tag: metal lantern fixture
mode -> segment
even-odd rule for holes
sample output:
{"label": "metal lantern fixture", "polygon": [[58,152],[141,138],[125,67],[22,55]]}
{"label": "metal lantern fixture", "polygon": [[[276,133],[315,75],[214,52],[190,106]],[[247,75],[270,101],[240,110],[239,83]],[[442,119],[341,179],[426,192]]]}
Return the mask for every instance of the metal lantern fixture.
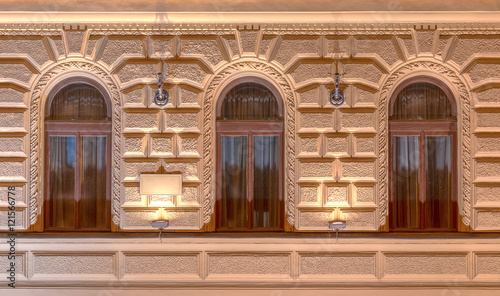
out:
{"label": "metal lantern fixture", "polygon": [[339,78],[340,74],[339,73],[335,73],[335,89],[331,91],[330,96],[330,102],[333,106],[337,107],[343,104],[344,102],[344,96],[343,91],[339,89]]}
{"label": "metal lantern fixture", "polygon": [[154,99],[155,104],[159,106],[164,106],[168,103],[169,99],[169,95],[167,91],[163,89],[163,75],[161,72],[157,74],[158,76],[158,88],[155,94]]}

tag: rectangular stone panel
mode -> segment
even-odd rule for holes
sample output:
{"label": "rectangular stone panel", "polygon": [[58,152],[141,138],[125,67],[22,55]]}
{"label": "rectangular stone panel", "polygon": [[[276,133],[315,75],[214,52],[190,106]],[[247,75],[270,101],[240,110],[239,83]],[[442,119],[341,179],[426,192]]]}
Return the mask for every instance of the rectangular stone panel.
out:
{"label": "rectangular stone panel", "polygon": [[329,230],[329,226],[328,222],[334,219],[334,215],[332,210],[326,211],[323,210],[319,211],[299,211],[299,225],[298,230]]}
{"label": "rectangular stone panel", "polygon": [[[168,230],[198,230],[200,227],[200,215],[199,211],[188,210],[184,211],[180,210],[165,210],[163,218],[169,220],[169,225]],[[158,219],[158,214],[156,209],[152,210],[142,211],[125,211],[124,228],[127,229],[144,229],[151,230],[151,222]]]}
{"label": "rectangular stone panel", "polygon": [[487,203],[488,204],[498,204],[499,208],[500,206],[500,184],[497,186],[479,186],[475,185],[474,187],[474,191],[475,205]]}
{"label": "rectangular stone panel", "polygon": [[24,104],[25,93],[9,88],[0,88],[0,103],[7,103]]}
{"label": "rectangular stone panel", "polygon": [[497,137],[477,136],[475,139],[476,149],[478,153],[500,154],[500,137],[496,136]]}
{"label": "rectangular stone panel", "polygon": [[0,211],[0,230],[9,230],[9,226],[12,225],[12,222],[15,222],[15,229],[17,230],[22,229],[26,229],[25,217],[27,210],[22,208],[16,207],[15,215],[9,215],[9,211],[6,209],[2,211]]}
{"label": "rectangular stone panel", "polygon": [[326,184],[326,193],[324,205],[327,206],[349,206],[349,195],[348,197],[349,191],[348,184],[333,183],[331,184]]}
{"label": "rectangular stone panel", "polygon": [[474,210],[475,221],[475,225],[474,229],[477,230],[500,230],[500,208],[496,208],[492,210]]}
{"label": "rectangular stone panel", "polygon": [[124,125],[126,129],[138,129],[147,131],[154,130],[160,130],[158,125],[159,121],[160,113],[143,113],[126,113],[125,118],[125,125]]}
{"label": "rectangular stone panel", "polygon": [[421,277],[433,278],[440,275],[453,275],[466,277],[468,272],[467,254],[463,253],[455,254],[449,253],[445,254],[441,253],[404,254],[391,253],[384,253],[385,266],[384,277],[393,277],[413,275],[418,275]]}
{"label": "rectangular stone panel", "polygon": [[199,113],[167,113],[165,117],[166,117],[165,129],[182,130],[199,131],[200,126],[200,122]]}
{"label": "rectangular stone panel", "polygon": [[320,194],[320,187],[316,184],[304,184],[299,186],[299,195],[300,201],[299,205],[301,206],[308,205],[313,205],[320,206],[321,195]]}
{"label": "rectangular stone panel", "polygon": [[106,254],[43,254],[35,253],[33,257],[33,271],[34,275],[73,275],[77,276],[84,275],[115,275],[115,254],[110,253]]}
{"label": "rectangular stone panel", "polygon": [[356,206],[375,206],[376,204],[376,187],[375,185],[367,184],[366,185],[362,184],[356,184],[354,188],[353,201],[353,205]]}
{"label": "rectangular stone panel", "polygon": [[476,115],[476,119],[477,119],[476,123],[478,128],[500,128],[500,113],[495,113],[477,112]]}
{"label": "rectangular stone panel", "polygon": [[147,253],[137,254],[129,253],[125,253],[124,256],[125,276],[145,276],[149,277],[157,275],[161,275],[164,278],[177,275],[188,276],[192,275],[193,276],[200,277],[199,257],[199,253],[174,254],[168,253]]}
{"label": "rectangular stone panel", "polygon": [[174,147],[175,149],[175,138],[173,134],[150,134],[150,138],[149,153],[150,156],[165,156],[163,157],[171,156],[175,156]]}
{"label": "rectangular stone panel", "polygon": [[177,206],[199,206],[200,204],[200,196],[203,196],[200,192],[201,188],[201,186],[185,186],[183,185],[182,191],[182,195],[178,196],[178,202]]}
{"label": "rectangular stone panel", "polygon": [[331,161],[327,162],[300,162],[300,170],[299,174],[301,179],[333,179],[332,162]]}
{"label": "rectangular stone panel", "polygon": [[348,210],[341,209],[341,216],[346,222],[346,230],[351,230],[370,231],[377,230],[378,226],[376,219],[377,215],[375,209],[369,210],[358,211],[347,209]]}
{"label": "rectangular stone panel", "polygon": [[167,162],[164,166],[166,172],[171,173],[181,173],[183,176],[183,180],[186,181],[196,181],[200,180],[200,174],[199,176],[201,162],[197,161],[187,161],[185,162],[179,162],[175,163]]}
{"label": "rectangular stone panel", "polygon": [[476,274],[475,276],[478,277],[500,278],[500,253],[475,253],[474,256],[475,256]]}
{"label": "rectangular stone panel", "polygon": [[475,168],[476,178],[476,179],[481,178],[489,178],[500,179],[500,162],[486,162],[482,161],[480,162],[476,162]]}
{"label": "rectangular stone panel", "polygon": [[330,130],[334,128],[333,116],[331,112],[300,112],[300,128],[305,129],[326,130]]}
{"label": "rectangular stone panel", "polygon": [[371,180],[375,180],[375,161],[341,161],[342,169],[342,179],[353,179],[364,180],[368,179]]}
{"label": "rectangular stone panel", "polygon": [[305,136],[298,138],[300,147],[299,154],[301,155],[320,156],[320,143],[319,139],[320,139],[319,135],[307,135],[309,136]]}
{"label": "rectangular stone panel", "polygon": [[366,112],[362,111],[356,112],[352,109],[348,112],[344,112],[348,110],[342,110],[341,117],[341,124],[342,128],[350,131],[361,130],[367,130],[374,131],[376,128],[375,121],[376,115],[372,112]]}
{"label": "rectangular stone panel", "polygon": [[6,178],[10,178],[14,177],[23,178],[24,176],[25,168],[24,170],[24,165],[25,163],[21,161],[0,161],[0,179],[2,179],[2,177]]}
{"label": "rectangular stone panel", "polygon": [[25,204],[26,186],[24,185],[15,185],[14,184],[15,188],[14,190],[9,190],[8,187],[14,185],[8,184],[0,184],[0,202],[7,202],[9,197],[8,192],[14,192],[9,195],[17,202],[15,203],[24,202]]}
{"label": "rectangular stone panel", "polygon": [[325,134],[323,139],[325,143],[325,156],[332,156],[336,157],[341,156],[349,156],[349,135],[347,134],[331,133],[333,134]]}
{"label": "rectangular stone panel", "polygon": [[334,254],[326,253],[299,253],[299,276],[302,277],[312,278],[322,276],[330,276],[356,278],[375,278],[375,253],[349,254],[338,253]]}
{"label": "rectangular stone panel", "polygon": [[285,275],[290,275],[291,271],[290,254],[285,253],[281,254],[269,254],[271,253],[261,254],[254,252],[250,254],[235,254],[213,253],[208,253],[208,276],[219,275],[225,275],[225,278],[238,277],[238,275],[256,276],[278,276],[281,278]]}
{"label": "rectangular stone panel", "polygon": [[7,130],[10,128],[22,128],[24,127],[23,120],[23,113],[19,112],[13,113],[0,112],[0,130]]}
{"label": "rectangular stone panel", "polygon": [[137,180],[138,182],[141,173],[153,173],[157,171],[158,167],[158,162],[150,162],[152,161],[146,162],[139,162],[136,161],[132,162],[125,162],[124,167],[125,165],[125,180],[131,181],[133,180]]}
{"label": "rectangular stone panel", "polygon": [[5,152],[23,152],[25,151],[24,146],[24,138],[22,137],[3,137],[1,138],[0,139],[0,153]]}
{"label": "rectangular stone panel", "polygon": [[[22,276],[22,277],[26,278],[26,253],[18,251],[17,246],[15,246],[16,250],[15,253],[15,257],[9,258],[9,252],[0,252],[0,266],[2,267],[0,270],[0,275],[5,284],[5,287],[9,288],[6,281],[8,281],[6,278],[11,276],[11,271],[7,270],[12,268],[11,262],[15,264],[13,265],[16,281]],[[9,245],[5,242],[11,237],[2,237],[2,244]],[[18,243],[16,240],[16,244]],[[10,244],[9,247],[10,249]]]}

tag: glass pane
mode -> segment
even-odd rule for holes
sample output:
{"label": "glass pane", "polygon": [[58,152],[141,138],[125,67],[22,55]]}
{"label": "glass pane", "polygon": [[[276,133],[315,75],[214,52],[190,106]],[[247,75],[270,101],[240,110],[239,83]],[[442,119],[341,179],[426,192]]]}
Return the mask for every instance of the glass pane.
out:
{"label": "glass pane", "polygon": [[82,165],[81,195],[80,200],[81,228],[100,228],[98,229],[108,228],[106,218],[110,209],[107,208],[106,172],[107,152],[107,138],[104,136],[84,136],[82,143],[83,154]]}
{"label": "glass pane", "polygon": [[393,115],[391,119],[408,120],[439,120],[452,119],[451,106],[450,101],[443,90],[431,83],[414,83],[404,88],[398,95],[395,102]]}
{"label": "glass pane", "polygon": [[253,228],[280,228],[279,217],[280,210],[279,187],[280,186],[279,177],[279,136],[253,136],[253,165],[254,169],[253,198],[254,205],[253,212]]}
{"label": "glass pane", "polygon": [[49,119],[54,120],[107,120],[107,110],[105,98],[103,96],[97,89],[89,85],[81,83],[69,85],[61,89],[53,98],[50,108],[50,114]]}
{"label": "glass pane", "polygon": [[452,196],[452,149],[451,151],[452,140],[452,136],[429,136],[425,138],[426,144],[425,148],[426,160],[426,192],[425,213],[426,217],[425,222],[425,228],[454,228]]}
{"label": "glass pane", "polygon": [[226,120],[279,120],[278,108],[276,99],[270,90],[260,84],[254,83],[242,83],[231,89],[225,97],[221,107],[221,119]]}
{"label": "glass pane", "polygon": [[222,228],[247,228],[247,164],[247,136],[221,136],[221,142],[221,215],[220,219]]}
{"label": "glass pane", "polygon": [[420,229],[419,220],[419,140],[419,136],[395,136],[393,139],[393,171],[392,186],[393,190],[392,219],[394,228],[413,228]]}
{"label": "glass pane", "polygon": [[70,229],[75,228],[75,148],[76,138],[73,136],[49,136],[49,198],[50,202],[49,213],[49,228],[66,229]]}

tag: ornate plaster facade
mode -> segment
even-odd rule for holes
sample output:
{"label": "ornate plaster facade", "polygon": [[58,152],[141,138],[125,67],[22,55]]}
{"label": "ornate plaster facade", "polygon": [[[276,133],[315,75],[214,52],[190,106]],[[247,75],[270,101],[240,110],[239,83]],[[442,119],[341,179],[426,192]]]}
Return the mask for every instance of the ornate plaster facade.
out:
{"label": "ornate plaster facade", "polygon": [[[299,15],[294,23],[295,14],[246,14],[250,22],[240,22],[241,15],[229,13],[210,18],[210,14],[165,14],[136,13],[136,19],[118,14],[102,14],[99,21],[89,14],[58,13],[52,19],[40,19],[38,13],[1,13],[0,38],[0,230],[7,230],[7,186],[16,185],[19,194],[16,198],[20,274],[18,284],[23,289],[52,286],[51,294],[69,288],[93,287],[106,293],[132,293],[140,288],[212,289],[260,287],[264,293],[299,293],[300,289],[348,288],[357,293],[368,288],[393,289],[422,286],[431,289],[429,294],[498,292],[500,253],[494,233],[500,231],[500,44],[499,13],[468,14],[468,21],[457,23],[460,13],[430,15],[414,13],[384,14],[354,13],[338,19],[336,13]],[[124,234],[122,238],[79,238],[47,238],[31,234],[42,230],[44,125],[45,103],[53,86],[80,77],[92,80],[106,90],[112,105],[112,219],[114,233],[149,232],[158,208],[165,208],[175,238],[165,238],[162,245],[157,239]],[[461,234],[444,236],[447,240],[377,236],[387,231],[388,199],[388,108],[395,88],[405,80],[420,76],[432,77],[446,85],[453,93],[458,115],[458,193]],[[202,235],[213,230],[215,191],[215,112],[222,89],[232,81],[248,76],[261,78],[274,86],[280,94],[284,108],[285,142],[284,150],[286,234],[277,238],[241,237],[233,239]],[[183,174],[183,195],[165,198],[139,195],[139,174],[156,172],[159,168]],[[372,238],[341,238],[338,243],[324,236],[331,214],[341,210],[348,223],[345,231]],[[333,87],[332,66],[337,62],[344,74],[340,85],[347,97],[344,105],[335,109],[326,98]],[[164,108],[152,103],[158,67],[168,74],[164,84],[172,99]],[[324,231],[310,239],[303,233]],[[28,22],[14,21],[24,15]],[[0,244],[0,254],[9,249]],[[1,256],[0,267],[8,261]]]}

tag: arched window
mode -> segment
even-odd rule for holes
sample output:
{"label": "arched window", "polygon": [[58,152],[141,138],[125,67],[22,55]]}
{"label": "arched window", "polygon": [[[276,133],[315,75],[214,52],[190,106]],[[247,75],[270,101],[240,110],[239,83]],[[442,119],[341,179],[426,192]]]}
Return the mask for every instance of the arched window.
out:
{"label": "arched window", "polygon": [[456,163],[457,155],[456,114],[451,93],[447,88],[441,88],[432,82],[426,81],[407,85],[400,91],[392,102],[389,125],[391,154],[390,159],[390,181],[391,185],[390,200],[390,228],[395,231],[457,231],[457,180]]}
{"label": "arched window", "polygon": [[46,139],[45,143],[47,148],[45,152],[46,165],[45,198],[44,213],[45,230],[56,231],[105,231],[110,230],[110,164],[111,120],[108,102],[100,91],[93,86],[85,83],[74,83],[61,88],[47,103],[47,115],[45,119]]}
{"label": "arched window", "polygon": [[269,89],[260,84],[250,82],[239,84],[228,91],[223,98],[217,122],[217,206],[217,231],[260,231],[279,230],[283,229],[283,159],[283,121],[279,106],[275,96]]}

